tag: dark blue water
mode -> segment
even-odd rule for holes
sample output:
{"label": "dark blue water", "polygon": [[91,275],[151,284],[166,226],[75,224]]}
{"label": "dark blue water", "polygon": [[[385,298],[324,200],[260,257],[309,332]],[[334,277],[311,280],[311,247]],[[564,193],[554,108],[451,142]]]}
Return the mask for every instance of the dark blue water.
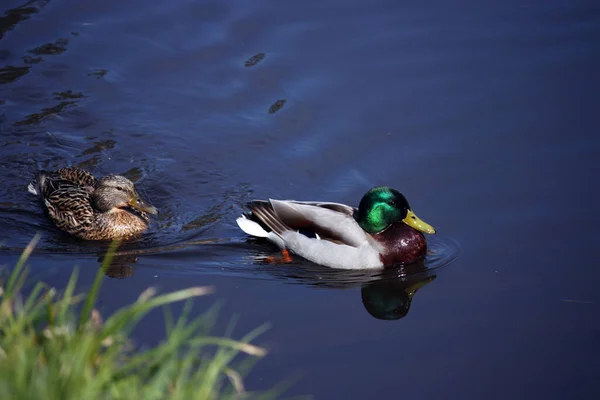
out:
{"label": "dark blue water", "polygon": [[[271,350],[246,380],[248,389],[264,389],[295,373],[301,377],[289,394],[312,394],[316,399],[349,398],[475,399],[490,398],[598,399],[600,395],[600,291],[598,185],[600,146],[600,6],[594,2],[462,2],[322,1],[318,2],[232,1],[149,1],[3,0],[0,13],[0,264],[11,265],[36,231],[44,236],[30,262],[34,277],[63,288],[75,264],[80,267],[82,289],[91,283],[105,247],[74,240],[53,229],[25,188],[34,171],[76,164],[97,174],[125,173],[161,212],[144,238],[123,248],[101,291],[101,308],[105,313],[134,300],[144,288],[156,284],[162,291],[212,284],[218,293],[195,302],[197,312],[223,299],[222,322],[238,313],[237,337],[268,320],[273,327],[257,341]],[[418,216],[438,228],[427,262],[405,276],[398,270],[381,274],[331,271],[297,259],[290,265],[265,264],[261,258],[273,254],[271,246],[247,240],[234,222],[246,200],[269,197],[335,201],[355,205],[369,188],[383,183],[404,192]],[[163,337],[162,314],[156,313],[143,322],[137,335],[139,342],[152,343]]]}

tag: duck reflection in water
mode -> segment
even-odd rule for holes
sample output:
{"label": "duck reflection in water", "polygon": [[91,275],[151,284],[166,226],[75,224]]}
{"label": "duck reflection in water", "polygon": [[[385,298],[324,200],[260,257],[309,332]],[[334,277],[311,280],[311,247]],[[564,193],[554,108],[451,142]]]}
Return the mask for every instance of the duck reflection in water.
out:
{"label": "duck reflection in water", "polygon": [[361,288],[362,303],[369,314],[377,319],[386,320],[395,320],[403,318],[408,314],[413,297],[418,290],[435,279],[435,275],[431,276],[421,277],[418,279],[412,278],[409,280],[404,280],[400,278],[388,280],[384,279],[364,284]]}
{"label": "duck reflection in water", "polygon": [[424,261],[420,260],[406,265],[390,266],[378,271],[368,270],[356,270],[352,271],[327,268],[293,257],[276,257],[259,251],[249,257],[253,263],[261,264],[261,270],[278,279],[320,288],[340,289],[361,288],[361,297],[362,303],[367,312],[376,319],[387,320],[397,320],[405,317],[408,313],[414,296],[418,290],[433,281],[436,277],[426,265]]}
{"label": "duck reflection in water", "polygon": [[[134,264],[138,263],[138,256],[135,254],[120,254],[116,253],[118,254],[114,254],[110,264],[106,268],[104,272],[107,277],[118,279],[123,279],[128,278],[134,276],[135,272],[135,268]],[[103,263],[106,257],[107,253],[105,252],[100,254],[99,255],[98,261],[101,265]]]}

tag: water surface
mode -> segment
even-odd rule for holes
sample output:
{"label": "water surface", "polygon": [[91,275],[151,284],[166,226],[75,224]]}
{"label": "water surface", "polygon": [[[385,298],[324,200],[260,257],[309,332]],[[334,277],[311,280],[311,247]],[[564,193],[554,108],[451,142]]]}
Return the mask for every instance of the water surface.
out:
{"label": "water surface", "polygon": [[[0,263],[11,265],[36,231],[44,236],[30,263],[35,277],[63,288],[74,266],[78,264],[83,287],[91,283],[104,250],[102,245],[76,241],[55,230],[44,217],[35,198],[25,188],[34,171],[76,164],[98,175],[121,172],[135,181],[141,193],[162,211],[143,239],[124,247],[101,291],[101,307],[106,313],[133,300],[150,284],[167,291],[211,283],[218,294],[196,302],[198,313],[218,299],[224,299],[223,318],[239,312],[239,335],[269,320],[273,328],[258,341],[272,350],[247,379],[249,389],[267,388],[295,372],[302,376],[290,394],[311,394],[320,399],[343,398],[555,398],[596,399],[600,394],[600,304],[598,252],[598,180],[600,81],[600,7],[592,2],[433,2],[413,4],[385,1],[256,2],[181,0],[151,4],[145,1],[7,0],[0,9],[0,209]],[[246,200],[268,197],[334,201],[355,205],[369,188],[382,183],[403,191],[417,215],[437,228],[428,260],[408,277],[399,270],[382,273],[339,273],[296,259],[292,265],[265,264],[264,257],[274,254],[272,247],[246,238],[234,222]],[[161,340],[161,313],[144,321],[136,337],[145,344]]]}

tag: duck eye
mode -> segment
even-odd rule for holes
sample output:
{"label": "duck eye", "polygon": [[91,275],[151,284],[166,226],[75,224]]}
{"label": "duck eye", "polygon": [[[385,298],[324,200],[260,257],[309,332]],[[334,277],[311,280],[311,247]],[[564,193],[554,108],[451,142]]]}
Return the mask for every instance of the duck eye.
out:
{"label": "duck eye", "polygon": [[119,186],[117,186],[116,189],[120,191],[124,191],[123,187]]}

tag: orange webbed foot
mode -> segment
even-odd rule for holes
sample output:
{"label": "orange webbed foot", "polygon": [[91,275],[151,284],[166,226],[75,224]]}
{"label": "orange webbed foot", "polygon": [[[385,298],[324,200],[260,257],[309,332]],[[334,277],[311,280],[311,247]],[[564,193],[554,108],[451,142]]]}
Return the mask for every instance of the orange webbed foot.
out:
{"label": "orange webbed foot", "polygon": [[291,256],[288,250],[287,249],[283,249],[282,252],[282,258],[285,264],[286,263],[290,263],[293,261]]}
{"label": "orange webbed foot", "polygon": [[269,256],[264,259],[268,263],[277,264],[281,264],[290,263],[293,261],[291,256],[288,250],[284,249],[281,251],[281,255],[275,256]]}

